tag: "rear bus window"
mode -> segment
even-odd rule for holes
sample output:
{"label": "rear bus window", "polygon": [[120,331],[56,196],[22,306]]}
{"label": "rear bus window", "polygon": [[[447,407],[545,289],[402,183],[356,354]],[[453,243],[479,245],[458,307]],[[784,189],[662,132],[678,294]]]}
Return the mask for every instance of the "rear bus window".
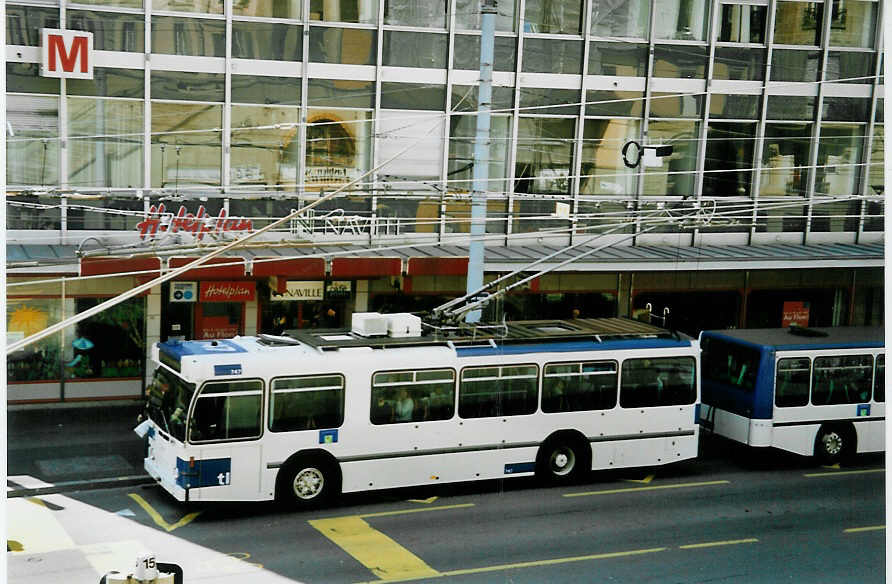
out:
{"label": "rear bus window", "polygon": [[825,405],[859,403],[870,401],[873,372],[873,359],[871,355],[848,355],[846,356],[816,357],[814,361],[814,373],[812,391],[812,405]]}
{"label": "rear bus window", "polygon": [[702,344],[702,369],[704,379],[738,387],[746,391],[753,391],[755,384],[756,374],[760,358],[759,352],[752,348],[731,343],[710,337],[704,337]]}
{"label": "rear bus window", "polygon": [[344,378],[340,374],[327,376],[311,376],[275,379],[272,384],[270,411],[270,429],[275,432],[308,430],[340,427],[344,418]]}
{"label": "rear bus window", "polygon": [[695,360],[689,357],[670,357],[672,358],[628,359],[623,362],[621,374],[620,405],[625,408],[690,404],[695,401],[696,393]]}
{"label": "rear bus window", "polygon": [[191,442],[200,442],[257,438],[261,433],[262,387],[262,381],[241,381],[208,383],[203,386],[196,401],[189,427],[189,436]]}
{"label": "rear bus window", "polygon": [[542,411],[547,413],[612,409],[616,405],[618,372],[616,361],[551,364],[545,365],[543,381]]}
{"label": "rear bus window", "polygon": [[385,424],[449,419],[453,417],[455,398],[455,372],[451,369],[379,372],[374,374],[372,384],[371,420],[373,424]]}
{"label": "rear bus window", "polygon": [[459,415],[463,418],[475,418],[531,414],[536,411],[538,392],[538,368],[534,365],[514,365],[516,366],[467,368],[462,371],[459,393]]}

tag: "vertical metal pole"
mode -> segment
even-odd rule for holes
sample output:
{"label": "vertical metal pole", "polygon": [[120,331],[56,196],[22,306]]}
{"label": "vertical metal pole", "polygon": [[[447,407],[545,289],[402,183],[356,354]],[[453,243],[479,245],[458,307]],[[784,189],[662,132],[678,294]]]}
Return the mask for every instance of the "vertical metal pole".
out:
{"label": "vertical metal pole", "polygon": [[[60,401],[65,402],[65,359],[64,355],[65,347],[65,329],[63,328],[60,332],[59,363],[60,373]],[[65,278],[62,276],[61,283],[61,322],[64,322],[66,318],[65,309],[66,295]]]}
{"label": "vertical metal pole", "polygon": [[[497,0],[481,0],[481,38],[480,61],[480,83],[478,95],[478,110],[475,141],[471,219],[471,234],[467,280],[467,290],[469,294],[483,287],[484,255],[484,240],[486,228],[487,197],[486,192],[488,187],[490,152],[491,103],[495,18],[497,11]],[[466,315],[466,322],[471,323],[479,322],[481,315],[481,310],[471,310]]]}

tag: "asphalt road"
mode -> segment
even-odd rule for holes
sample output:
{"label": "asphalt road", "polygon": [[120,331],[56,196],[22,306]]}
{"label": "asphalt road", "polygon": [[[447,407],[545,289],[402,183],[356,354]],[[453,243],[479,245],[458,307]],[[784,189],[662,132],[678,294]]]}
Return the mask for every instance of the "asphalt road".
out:
{"label": "asphalt road", "polygon": [[[195,545],[236,561],[257,573],[245,582],[277,577],[314,584],[372,582],[384,580],[471,582],[628,582],[643,583],[782,582],[861,583],[884,582],[885,534],[884,455],[867,455],[842,468],[824,468],[805,458],[763,451],[748,453],[722,440],[705,438],[700,459],[667,467],[595,473],[578,485],[546,489],[528,478],[344,496],[329,509],[288,513],[271,504],[181,506],[155,487],[130,487],[67,493],[58,505],[82,506],[98,527],[103,515],[125,515],[134,527],[169,538],[155,545],[159,561],[189,564],[184,545]],[[192,576],[200,576],[201,566],[191,564]]]}

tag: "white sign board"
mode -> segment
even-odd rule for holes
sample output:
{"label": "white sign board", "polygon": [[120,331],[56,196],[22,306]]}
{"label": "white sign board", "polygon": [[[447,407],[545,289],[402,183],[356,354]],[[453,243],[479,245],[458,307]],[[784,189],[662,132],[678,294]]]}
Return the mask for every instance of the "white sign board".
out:
{"label": "white sign board", "polygon": [[280,293],[274,290],[270,292],[270,301],[322,301],[324,292],[324,281],[288,281],[286,284],[286,289],[284,293]]}
{"label": "white sign board", "polygon": [[198,295],[197,282],[172,282],[170,286],[170,302],[196,302]]}
{"label": "white sign board", "polygon": [[40,75],[44,77],[82,79],[93,79],[93,34],[89,32],[42,28],[41,33],[41,52]]}

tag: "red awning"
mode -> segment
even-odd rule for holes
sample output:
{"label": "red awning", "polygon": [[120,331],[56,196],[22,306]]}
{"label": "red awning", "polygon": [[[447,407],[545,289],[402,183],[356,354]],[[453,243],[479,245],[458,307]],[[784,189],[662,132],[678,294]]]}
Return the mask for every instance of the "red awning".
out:
{"label": "red awning", "polygon": [[468,257],[410,257],[408,261],[407,275],[412,276],[434,276],[438,275],[449,276],[467,276],[469,259]]}
{"label": "red awning", "polygon": [[123,258],[88,258],[80,259],[80,276],[87,276],[102,275],[133,272],[151,271],[153,272],[141,275],[144,278],[153,278],[160,275],[161,258],[155,257]]}
{"label": "red awning", "polygon": [[402,263],[400,258],[333,258],[331,268],[331,277],[336,279],[339,278],[374,278],[384,276],[396,276],[401,275]]}
{"label": "red awning", "polygon": [[277,276],[295,278],[324,279],[325,273],[325,258],[279,258],[275,261],[263,261],[269,259],[258,257],[253,259],[253,275],[258,277]]}
{"label": "red awning", "polygon": [[[217,257],[209,260],[202,266],[195,269],[189,270],[176,278],[178,279],[230,278],[238,278],[246,276],[246,262],[245,258],[239,257]],[[197,257],[172,257],[169,261],[169,268],[175,269],[188,264],[197,259]],[[216,267],[215,264],[233,264]]]}

